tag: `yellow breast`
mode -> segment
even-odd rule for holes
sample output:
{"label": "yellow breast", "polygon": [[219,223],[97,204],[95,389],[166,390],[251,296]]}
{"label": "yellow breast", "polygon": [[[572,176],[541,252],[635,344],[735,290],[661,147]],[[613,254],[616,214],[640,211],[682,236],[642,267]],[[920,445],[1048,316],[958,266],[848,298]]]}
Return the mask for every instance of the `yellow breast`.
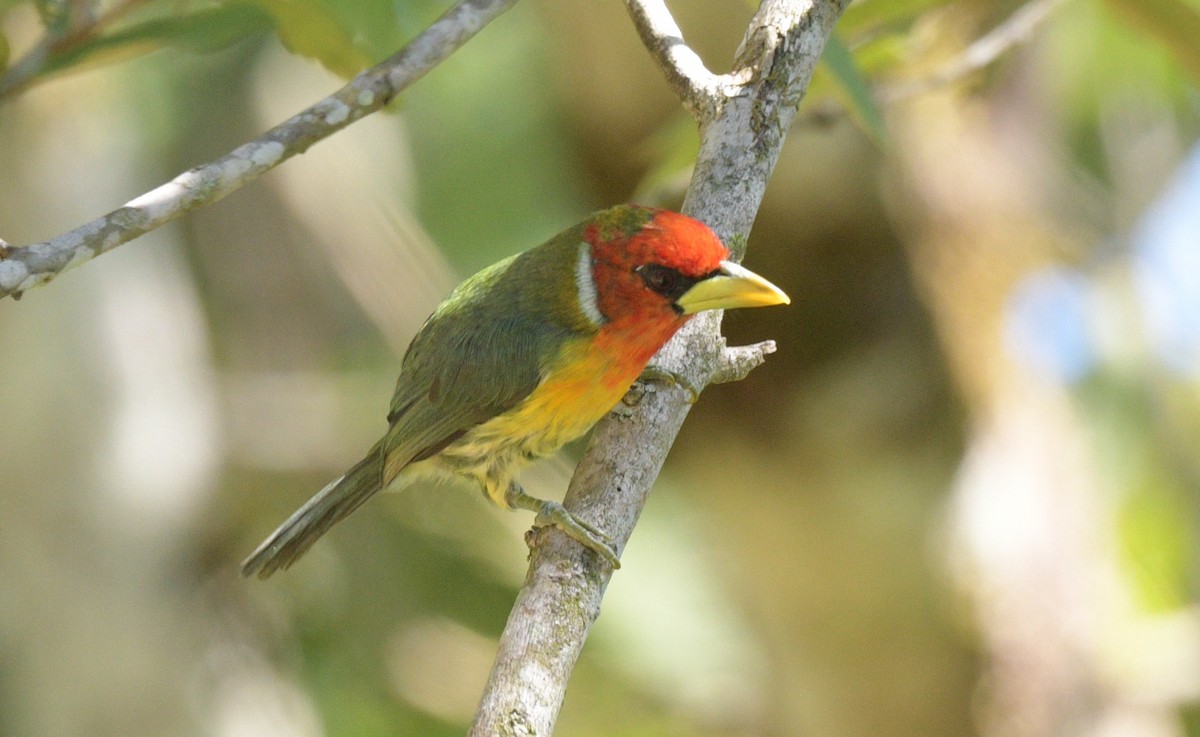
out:
{"label": "yellow breast", "polygon": [[549,374],[519,406],[476,427],[441,453],[444,460],[457,466],[457,471],[476,477],[484,486],[488,496],[502,507],[506,506],[504,496],[512,476],[526,462],[553,452],[563,445],[583,435],[620,400],[637,375],[627,376],[629,369],[620,370],[612,359],[603,352],[591,350],[588,340],[567,344],[558,369]]}

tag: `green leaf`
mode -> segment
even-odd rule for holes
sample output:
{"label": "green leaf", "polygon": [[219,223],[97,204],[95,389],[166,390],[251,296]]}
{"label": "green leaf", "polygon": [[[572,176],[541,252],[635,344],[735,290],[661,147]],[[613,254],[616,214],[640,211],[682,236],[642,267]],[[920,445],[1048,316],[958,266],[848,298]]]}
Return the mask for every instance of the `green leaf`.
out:
{"label": "green leaf", "polygon": [[835,93],[842,100],[853,119],[878,144],[882,144],[886,137],[886,130],[882,114],[874,99],[870,86],[860,69],[848,47],[835,35],[828,40],[821,60],[828,71],[834,83]]}
{"label": "green leaf", "polygon": [[2,73],[7,67],[10,56],[10,47],[6,36],[0,33],[0,73]]}
{"label": "green leaf", "polygon": [[1170,51],[1177,61],[1196,82],[1200,84],[1200,8],[1184,0],[1107,0],[1107,5],[1112,12],[1126,22],[1153,37]]}
{"label": "green leaf", "polygon": [[289,51],[316,60],[331,72],[345,78],[350,78],[371,64],[371,60],[354,41],[349,33],[325,7],[313,0],[256,0],[273,17],[280,40]]}
{"label": "green leaf", "polygon": [[1188,525],[1189,517],[1184,493],[1173,487],[1172,480],[1159,469],[1148,469],[1146,477],[1137,479],[1131,495],[1118,511],[1117,528],[1121,559],[1137,602],[1145,612],[1163,612],[1175,610],[1188,604],[1189,547],[1193,531]]}
{"label": "green leaf", "polygon": [[64,0],[34,0],[35,7],[44,26],[53,33],[56,34],[64,29],[70,8]]}
{"label": "green leaf", "polygon": [[662,125],[637,151],[639,158],[648,158],[654,162],[638,184],[630,200],[639,203],[660,206],[669,206],[676,203],[686,190],[699,149],[699,138],[695,121],[684,110],[680,110]]}
{"label": "green leaf", "polygon": [[236,3],[198,11],[185,16],[157,18],[132,25],[101,37],[94,38],[69,50],[53,55],[40,72],[46,74],[87,64],[92,65],[107,63],[169,47],[204,53],[220,50],[238,41],[271,28],[271,18],[262,10],[246,3]]}
{"label": "green leaf", "polygon": [[906,24],[914,20],[919,15],[931,9],[948,4],[951,0],[866,0],[850,4],[837,26],[845,31],[855,31],[885,25]]}

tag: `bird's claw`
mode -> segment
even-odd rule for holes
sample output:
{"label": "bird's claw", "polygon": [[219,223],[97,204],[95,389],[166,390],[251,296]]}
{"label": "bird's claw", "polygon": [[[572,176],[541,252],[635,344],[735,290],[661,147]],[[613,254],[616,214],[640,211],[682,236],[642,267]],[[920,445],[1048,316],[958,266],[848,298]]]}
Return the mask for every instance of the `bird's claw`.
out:
{"label": "bird's claw", "polygon": [[[679,387],[685,390],[689,395],[688,400],[689,404],[695,404],[701,391],[691,383],[689,379],[681,374],[653,365],[647,365],[637,380],[635,386],[655,383],[670,387]],[[637,395],[635,403],[640,400],[641,395]]]}
{"label": "bird's claw", "polygon": [[538,499],[526,493],[516,481],[510,484],[506,494],[506,502],[510,507],[530,510],[536,513],[535,526],[556,526],[579,543],[594,551],[610,563],[614,569],[620,568],[620,562],[615,548],[608,536],[598,528],[572,514],[560,503]]}
{"label": "bird's claw", "polygon": [[642,383],[638,382],[632,385],[627,391],[620,402],[617,403],[611,411],[620,418],[627,419],[634,415],[634,410],[640,403],[646,392],[645,386]]}
{"label": "bird's claw", "polygon": [[539,526],[555,525],[569,536],[597,553],[611,564],[614,569],[620,568],[620,562],[615,549],[607,535],[593,525],[575,516],[559,503],[551,501],[542,501],[534,523]]}

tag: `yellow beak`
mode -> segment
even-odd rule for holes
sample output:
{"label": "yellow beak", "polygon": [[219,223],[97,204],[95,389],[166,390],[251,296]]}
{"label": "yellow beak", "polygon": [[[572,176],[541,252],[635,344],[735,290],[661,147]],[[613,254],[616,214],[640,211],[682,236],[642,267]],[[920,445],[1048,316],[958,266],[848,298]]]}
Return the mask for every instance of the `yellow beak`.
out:
{"label": "yellow beak", "polygon": [[780,289],[759,275],[731,261],[722,261],[718,274],[698,282],[677,299],[676,303],[685,315],[706,310],[769,306],[790,303],[790,298]]}

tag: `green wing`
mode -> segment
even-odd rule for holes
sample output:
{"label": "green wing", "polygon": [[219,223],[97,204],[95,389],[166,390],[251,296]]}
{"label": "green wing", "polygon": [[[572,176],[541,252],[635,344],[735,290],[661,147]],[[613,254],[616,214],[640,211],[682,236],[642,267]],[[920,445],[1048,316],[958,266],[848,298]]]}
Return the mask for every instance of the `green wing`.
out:
{"label": "green wing", "polygon": [[569,230],[544,245],[495,264],[462,283],[436,310],[414,338],[403,360],[388,419],[391,426],[383,444],[385,486],[405,465],[434,455],[475,426],[515,407],[534,390],[566,341],[595,330],[580,312],[574,294],[574,258],[579,242]]}

